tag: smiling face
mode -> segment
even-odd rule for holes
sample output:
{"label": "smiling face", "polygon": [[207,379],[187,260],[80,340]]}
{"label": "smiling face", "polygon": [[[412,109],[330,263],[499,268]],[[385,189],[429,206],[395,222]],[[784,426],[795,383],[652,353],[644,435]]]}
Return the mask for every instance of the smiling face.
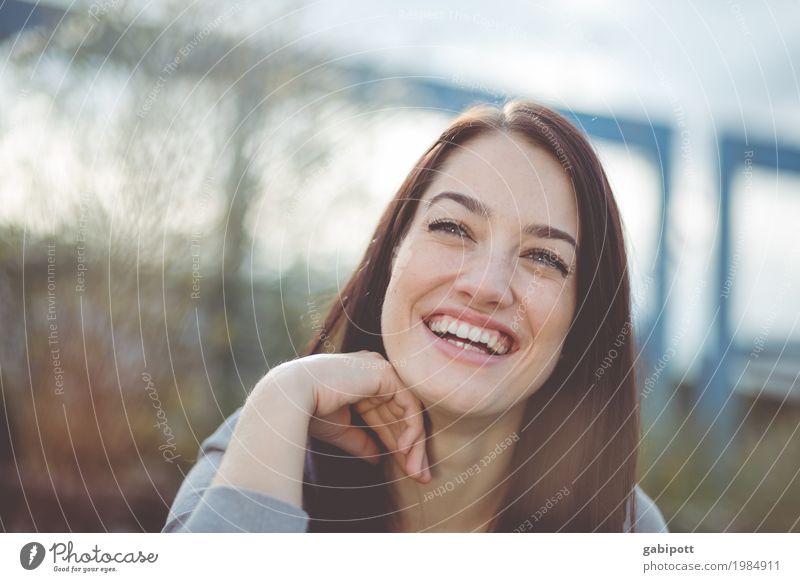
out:
{"label": "smiling face", "polygon": [[428,408],[435,407],[457,416],[502,414],[535,392],[554,371],[576,309],[576,267],[579,224],[577,206],[572,186],[558,160],[545,150],[514,134],[494,132],[476,138],[454,150],[424,194],[404,239],[398,248],[383,306],[381,324],[384,347],[402,380]]}

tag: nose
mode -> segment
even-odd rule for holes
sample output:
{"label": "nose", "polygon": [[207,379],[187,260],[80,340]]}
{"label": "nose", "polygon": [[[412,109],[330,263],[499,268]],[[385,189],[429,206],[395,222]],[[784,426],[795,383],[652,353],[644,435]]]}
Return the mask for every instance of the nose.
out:
{"label": "nose", "polygon": [[462,264],[454,285],[454,291],[465,298],[470,304],[500,309],[512,306],[513,302],[512,280],[516,265],[505,258],[501,258],[495,254],[487,253],[485,255],[471,257]]}

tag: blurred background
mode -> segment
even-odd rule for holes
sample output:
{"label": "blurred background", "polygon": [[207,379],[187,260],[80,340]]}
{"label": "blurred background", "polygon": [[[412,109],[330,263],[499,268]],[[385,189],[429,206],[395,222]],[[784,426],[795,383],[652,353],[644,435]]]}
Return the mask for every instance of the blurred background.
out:
{"label": "blurred background", "polygon": [[0,478],[1,531],[158,531],[202,440],[238,407],[264,372],[299,353],[364,250],[380,213],[419,155],[459,111],[475,102],[535,99],[568,114],[597,145],[622,208],[633,265],[638,373],[644,417],[640,480],[674,531],[800,532],[800,281],[800,253],[795,222],[800,214],[800,6],[795,2],[523,2],[315,1],[156,2],[112,0],[27,2],[0,0]]}

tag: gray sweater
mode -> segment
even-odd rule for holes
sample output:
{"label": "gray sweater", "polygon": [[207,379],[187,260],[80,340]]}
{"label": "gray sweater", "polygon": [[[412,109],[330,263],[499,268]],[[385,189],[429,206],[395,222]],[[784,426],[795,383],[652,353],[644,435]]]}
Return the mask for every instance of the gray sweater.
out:
{"label": "gray sweater", "polygon": [[[175,498],[162,532],[307,532],[310,517],[306,511],[299,507],[265,494],[245,489],[219,485],[209,486],[221,462],[241,412],[241,408],[235,412],[210,436],[201,443],[197,461],[185,478]],[[657,505],[636,485],[637,514],[634,526],[637,532],[669,532]],[[631,531],[630,516],[626,521],[626,531]]]}

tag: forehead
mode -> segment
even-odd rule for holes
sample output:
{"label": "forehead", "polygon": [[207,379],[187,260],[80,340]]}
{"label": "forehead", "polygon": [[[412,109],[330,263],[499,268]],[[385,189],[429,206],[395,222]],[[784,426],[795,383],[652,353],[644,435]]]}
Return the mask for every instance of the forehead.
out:
{"label": "forehead", "polygon": [[475,197],[485,203],[500,220],[510,220],[517,224],[540,223],[559,228],[570,233],[577,239],[578,229],[577,205],[571,182],[559,161],[543,147],[531,143],[521,136],[494,131],[456,147],[441,168],[423,196],[423,200],[427,200],[444,191],[455,191]]}

